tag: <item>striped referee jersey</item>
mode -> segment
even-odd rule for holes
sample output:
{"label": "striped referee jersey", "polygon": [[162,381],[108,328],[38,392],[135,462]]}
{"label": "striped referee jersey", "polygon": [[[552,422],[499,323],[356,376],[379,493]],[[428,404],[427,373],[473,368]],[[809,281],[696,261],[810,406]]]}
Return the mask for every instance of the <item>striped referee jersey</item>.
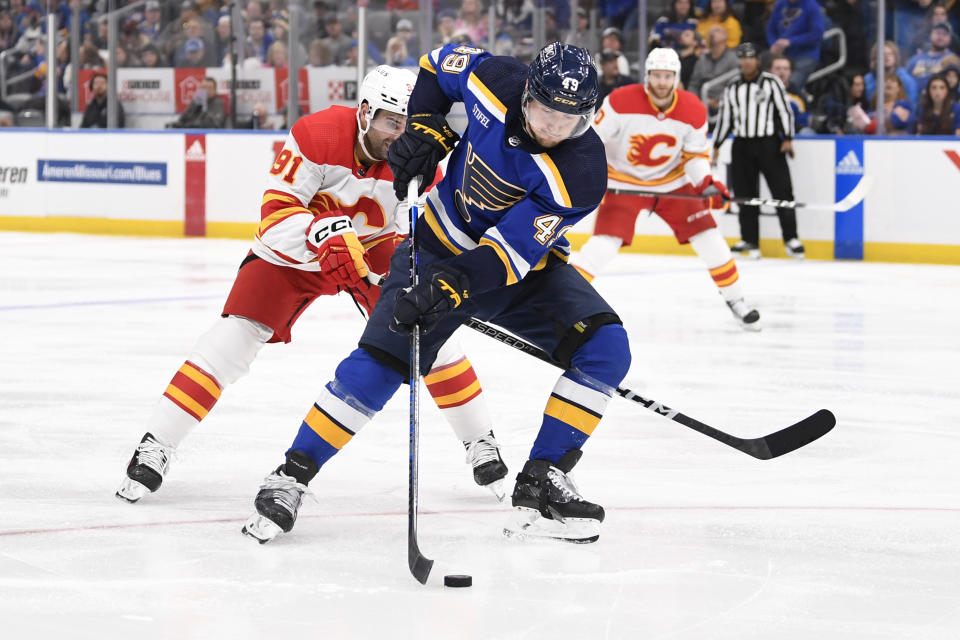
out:
{"label": "striped referee jersey", "polygon": [[736,80],[726,86],[722,95],[719,117],[714,130],[713,148],[719,148],[728,135],[744,138],[758,138],[770,136],[779,136],[785,139],[791,139],[795,132],[794,116],[789,104],[784,86],[779,78],[767,72],[760,72],[752,81],[745,80],[742,75]]}

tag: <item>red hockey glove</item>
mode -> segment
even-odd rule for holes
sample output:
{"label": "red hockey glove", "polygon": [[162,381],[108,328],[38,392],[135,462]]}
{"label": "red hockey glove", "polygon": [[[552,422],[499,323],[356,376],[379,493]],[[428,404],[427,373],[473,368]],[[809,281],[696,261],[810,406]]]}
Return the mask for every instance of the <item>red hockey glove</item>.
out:
{"label": "red hockey glove", "polygon": [[338,284],[348,289],[354,289],[366,285],[363,279],[369,273],[365,260],[365,251],[354,230],[351,219],[346,215],[316,219],[307,230],[307,245],[317,253],[322,273],[326,274]]}
{"label": "red hockey glove", "polygon": [[704,197],[707,201],[707,208],[712,209],[727,209],[729,205],[729,201],[732,197],[727,187],[721,182],[714,179],[712,175],[708,175],[700,184],[695,187],[696,192]]}

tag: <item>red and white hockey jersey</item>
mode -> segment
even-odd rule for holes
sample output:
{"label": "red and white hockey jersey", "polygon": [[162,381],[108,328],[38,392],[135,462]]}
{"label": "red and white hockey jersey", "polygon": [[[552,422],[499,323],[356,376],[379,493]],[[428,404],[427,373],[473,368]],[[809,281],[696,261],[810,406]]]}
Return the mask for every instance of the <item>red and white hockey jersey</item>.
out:
{"label": "red and white hockey jersey", "polygon": [[384,160],[366,169],[354,154],[354,143],[357,138],[356,108],[334,106],[301,118],[296,122],[269,172],[268,184],[261,205],[261,220],[252,251],[270,263],[311,271],[319,271],[318,256],[306,243],[306,231],[317,217],[322,217],[338,210],[352,218],[356,233],[367,252],[378,244],[406,234],[408,222],[406,215],[398,216],[399,203],[393,190],[393,174]]}
{"label": "red and white hockey jersey", "polygon": [[665,194],[689,183],[697,185],[710,173],[709,155],[710,147],[707,140],[707,109],[694,94],[677,88],[672,106],[662,111],[651,103],[644,84],[631,84],[616,89],[608,95],[594,119],[594,127],[605,145],[608,168],[608,188],[641,190]]}

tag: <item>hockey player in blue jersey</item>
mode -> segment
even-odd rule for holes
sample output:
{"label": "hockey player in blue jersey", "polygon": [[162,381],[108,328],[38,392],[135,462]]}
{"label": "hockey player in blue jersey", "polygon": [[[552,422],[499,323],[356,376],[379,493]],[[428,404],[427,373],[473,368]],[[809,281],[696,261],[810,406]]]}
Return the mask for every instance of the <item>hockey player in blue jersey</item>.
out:
{"label": "hockey player in blue jersey", "polygon": [[[569,476],[630,364],[628,339],[618,315],[567,261],[570,246],[563,236],[567,230],[598,206],[606,189],[607,170],[603,145],[590,126],[600,93],[591,55],[579,47],[554,43],[541,50],[529,67],[509,57],[495,57],[479,49],[449,44],[423,56],[419,75],[409,103],[407,128],[387,152],[398,196],[405,198],[409,181],[431,175],[449,152],[446,176],[428,195],[415,232],[421,275],[418,286],[409,287],[409,239],[397,248],[380,298],[355,351],[342,361],[303,422],[284,462],[266,480],[255,500],[256,511],[243,530],[263,542],[292,529],[307,483],[384,405],[409,375],[409,334],[416,323],[421,327],[420,366],[427,372],[440,346],[470,316],[494,323],[544,349],[567,367],[556,383],[544,409],[541,427],[511,495],[515,513],[505,531],[524,537],[548,537],[580,542],[596,541],[604,508],[583,498]],[[469,123],[461,140],[444,119],[454,101],[464,103]]]}

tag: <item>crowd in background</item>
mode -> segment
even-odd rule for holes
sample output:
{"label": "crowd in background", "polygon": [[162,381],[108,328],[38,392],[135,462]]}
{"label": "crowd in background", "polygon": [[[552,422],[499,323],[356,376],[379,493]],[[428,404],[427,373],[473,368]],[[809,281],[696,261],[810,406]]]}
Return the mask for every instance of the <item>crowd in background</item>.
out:
{"label": "crowd in background", "polygon": [[[864,0],[650,0],[648,46],[674,47],[681,57],[681,85],[699,95],[706,84],[705,100],[714,114],[723,85],[709,81],[739,67],[733,51],[740,42],[752,42],[762,49],[762,67],[780,77],[787,88],[800,133],[872,133],[883,119],[886,134],[960,135],[958,93],[960,41],[955,34],[960,5],[956,0],[889,0],[888,36],[884,46],[885,83],[878,89],[875,72],[875,5]],[[419,0],[372,0],[368,5],[368,64],[415,66],[422,52],[449,42],[473,45],[529,61],[536,51],[533,33],[535,7],[544,7],[545,41],[575,41],[594,50],[605,93],[641,77],[636,0],[581,0],[571,34],[571,4],[566,0],[494,0],[496,32],[489,34],[488,0],[433,0],[434,24],[432,43],[419,43]],[[3,93],[31,93],[40,104],[45,93],[48,66],[55,68],[60,94],[69,94],[73,63],[69,38],[75,7],[80,11],[79,69],[105,69],[108,59],[106,10],[131,4],[125,0],[28,0],[0,0],[0,45],[7,78],[22,77]],[[351,1],[305,0],[291,9],[289,0],[241,0],[242,25],[233,25],[242,46],[241,68],[302,66],[357,65],[357,10]],[[230,15],[227,0],[149,0],[121,19],[117,63],[121,67],[230,67]],[[808,82],[811,72],[837,58],[837,40],[822,37],[830,27],[844,31],[848,62],[842,71]],[[54,65],[46,59],[46,6],[54,6],[59,39]],[[15,109],[0,102],[0,126],[13,124]],[[299,36],[291,48],[288,33],[293,19]],[[99,112],[83,122],[101,122]],[[590,26],[591,12],[600,23]]]}

